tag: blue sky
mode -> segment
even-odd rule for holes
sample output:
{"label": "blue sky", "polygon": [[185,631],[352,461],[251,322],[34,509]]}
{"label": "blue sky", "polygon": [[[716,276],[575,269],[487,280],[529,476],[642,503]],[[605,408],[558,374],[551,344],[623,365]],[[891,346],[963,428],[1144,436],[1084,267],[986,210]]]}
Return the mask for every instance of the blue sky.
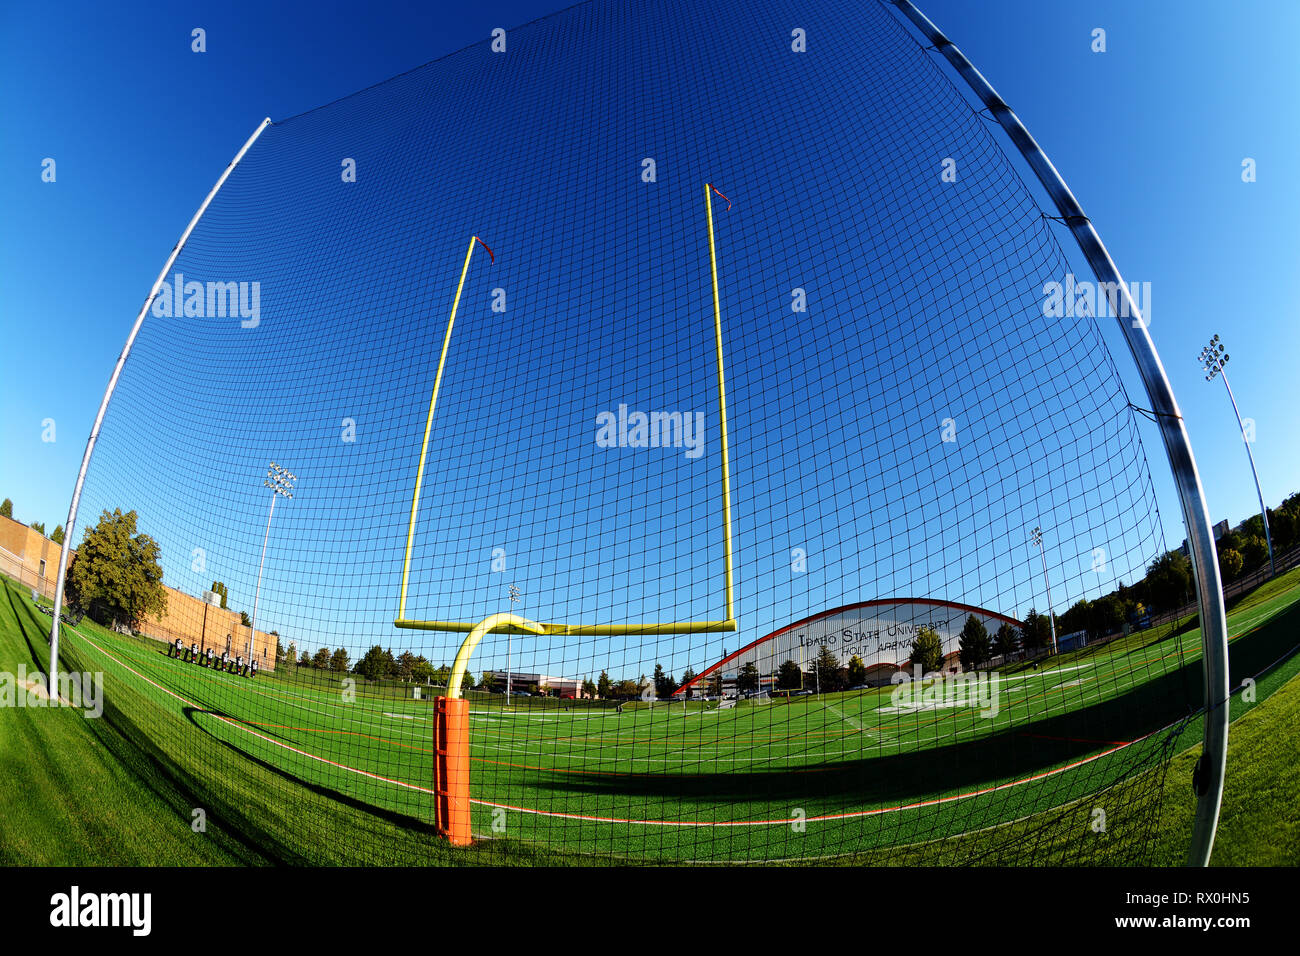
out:
{"label": "blue sky", "polygon": [[[138,4],[122,10],[75,4],[57,17],[31,7],[0,9],[0,81],[7,92],[0,201],[7,214],[0,247],[0,319],[12,351],[0,388],[0,495],[14,499],[17,519],[62,523],[87,431],[131,321],[177,236],[226,163],[265,115],[278,120],[309,110],[519,24],[552,11],[550,3],[444,8],[434,5],[198,5]],[[1290,284],[1300,250],[1293,217],[1300,195],[1295,175],[1300,131],[1288,121],[1298,72],[1286,40],[1300,22],[1300,8],[1282,3],[1248,5],[996,2],[971,4],[932,0],[921,7],[975,62],[1039,140],[1089,213],[1127,279],[1152,283],[1152,333],[1186,415],[1214,519],[1240,520],[1255,510],[1255,491],[1223,387],[1205,383],[1194,358],[1211,333],[1223,334],[1233,358],[1229,370],[1242,411],[1257,422],[1256,460],[1269,504],[1300,488],[1300,447],[1291,434],[1296,390],[1289,374],[1300,336]],[[1184,537],[1161,451],[1148,431],[1146,441],[1169,545]],[[206,29],[208,53],[190,52],[190,29]],[[1090,52],[1091,30],[1106,29],[1107,53]],[[1240,181],[1244,157],[1258,161],[1258,182]],[[41,162],[56,159],[57,183],[41,182]],[[55,420],[56,441],[42,441],[45,419]]]}

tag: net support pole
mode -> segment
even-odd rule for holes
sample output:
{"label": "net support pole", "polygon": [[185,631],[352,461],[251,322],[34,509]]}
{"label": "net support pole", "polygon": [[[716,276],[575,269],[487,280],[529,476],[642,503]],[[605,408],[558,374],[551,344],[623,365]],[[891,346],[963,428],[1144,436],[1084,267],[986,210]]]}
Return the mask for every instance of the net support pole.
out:
{"label": "net support pole", "polygon": [[1064,223],[1069,227],[1099,281],[1105,284],[1112,313],[1117,317],[1140,374],[1169,459],[1188,534],[1188,547],[1196,579],[1203,652],[1203,751],[1193,782],[1198,799],[1187,863],[1197,866],[1208,865],[1216,831],[1225,775],[1229,716],[1226,615],[1212,527],[1200,478],[1180,409],[1147,327],[1117,267],[1087,215],[1047,156],[1019,119],[970,61],[910,0],[890,0],[965,81],[1010,138],[1053,201]]}
{"label": "net support pole", "polygon": [[51,625],[49,677],[51,687],[56,686],[58,671],[58,649],[60,618],[70,551],[73,546],[78,510],[85,479],[102,424],[121,373],[148,312],[157,296],[164,281],[190,236],[215,196],[242,159],[272,120],[267,116],[259,125],[224,170],[192,218],[167,259],[140,310],[115,365],[102,398],[86,444],[66,519],[64,543],[61,549]]}
{"label": "net support pole", "polygon": [[454,846],[468,846],[472,841],[470,791],[468,701],[462,698],[461,686],[474,650],[485,635],[498,628],[512,627],[536,634],[546,633],[542,625],[513,614],[502,613],[489,616],[474,627],[464,640],[455,659],[449,679],[447,696],[436,698],[434,728],[434,766],[435,822],[438,832]]}

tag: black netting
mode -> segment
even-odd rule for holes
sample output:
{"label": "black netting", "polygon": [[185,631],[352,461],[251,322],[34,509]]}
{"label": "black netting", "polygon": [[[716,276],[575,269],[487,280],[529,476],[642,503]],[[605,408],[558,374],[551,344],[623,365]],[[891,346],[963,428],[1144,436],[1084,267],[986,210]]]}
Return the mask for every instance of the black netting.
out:
{"label": "black netting", "polygon": [[[144,636],[246,656],[252,631],[256,679],[171,659],[165,646],[89,624],[65,630],[67,651],[107,671],[111,711],[207,796],[214,824],[252,835],[290,861],[351,862],[562,860],[955,862],[1142,861],[1158,819],[1172,727],[1194,698],[1173,624],[1151,628],[1145,568],[1166,551],[1137,415],[1094,317],[1044,315],[1045,286],[1073,268],[1000,137],[887,7],[873,3],[600,4],[580,5],[507,33],[504,54],[482,43],[344,99],[268,126],[214,198],[141,330],[111,405],[86,483],[80,526],[121,507],[159,544],[169,611],[138,623]],[[433,723],[463,632],[395,627],[426,416],[466,251],[472,250],[430,429],[409,568],[405,619],[471,623],[505,612],[550,625],[546,634],[489,632],[470,658],[469,711],[473,849],[451,852],[435,831]],[[970,622],[1016,630],[1022,648],[977,661],[982,683],[959,682],[959,632]],[[736,629],[701,629],[728,619],[716,323],[722,327]],[[892,683],[932,627],[948,679],[901,699]],[[262,480],[273,460],[295,476],[293,497],[276,500]],[[1119,619],[1069,612],[1076,603],[1118,593]],[[713,310],[706,195],[713,209],[720,309]],[[244,311],[217,309],[227,281]],[[675,624],[677,633],[634,633],[648,623]],[[201,600],[220,581],[228,607]]]}

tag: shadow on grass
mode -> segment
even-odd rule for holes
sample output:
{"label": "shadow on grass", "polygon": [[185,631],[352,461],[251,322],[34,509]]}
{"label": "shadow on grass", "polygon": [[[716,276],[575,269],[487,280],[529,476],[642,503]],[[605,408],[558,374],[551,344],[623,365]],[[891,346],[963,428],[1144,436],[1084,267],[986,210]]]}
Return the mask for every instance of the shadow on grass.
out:
{"label": "shadow on grass", "polygon": [[[677,774],[620,771],[616,765],[602,768],[606,772],[588,775],[535,771],[527,782],[550,792],[631,798],[672,799],[715,805],[722,801],[737,805],[806,800],[811,791],[828,807],[891,806],[943,795],[976,791],[993,783],[1030,777],[1048,768],[1074,763],[1124,742],[1135,741],[1175,724],[1172,734],[1198,709],[1203,668],[1200,659],[1160,675],[1111,699],[1071,712],[1020,723],[979,738],[900,754],[829,761],[810,768],[775,767],[759,771],[708,770],[699,773]],[[1230,672],[1233,682],[1258,672],[1294,647],[1300,628],[1300,604],[1293,605],[1250,634],[1230,644]],[[1167,751],[1163,739],[1125,749],[1128,759],[1096,761],[1074,774],[1061,774],[1059,788],[1086,793],[1109,786],[1147,768]],[[1178,750],[1197,741],[1175,741]]]}

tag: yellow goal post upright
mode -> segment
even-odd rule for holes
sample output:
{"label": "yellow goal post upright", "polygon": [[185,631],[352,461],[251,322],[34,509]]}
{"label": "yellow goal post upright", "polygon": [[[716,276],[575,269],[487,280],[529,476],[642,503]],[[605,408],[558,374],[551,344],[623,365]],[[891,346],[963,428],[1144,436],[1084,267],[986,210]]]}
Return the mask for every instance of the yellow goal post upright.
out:
{"label": "yellow goal post upright", "polygon": [[[595,624],[544,622],[535,624],[539,631],[502,621],[493,629],[515,633],[531,633],[547,635],[604,636],[688,634],[735,631],[737,627],[734,599],[733,533],[732,528],[730,473],[723,338],[712,200],[713,184],[705,183],[705,191],[713,314],[718,400],[720,459],[720,501],[723,519],[724,595],[725,618],[721,620]],[[393,624],[399,628],[468,633],[482,622],[415,619],[407,616],[408,585],[420,500],[424,485],[432,425],[459,305],[475,247],[481,240],[475,236],[470,240],[446,329],[429,405],[412,498],[400,589],[398,614]]]}
{"label": "yellow goal post upright", "polygon": [[600,624],[539,623],[511,614],[493,614],[480,621],[438,621],[407,618],[406,611],[411,560],[420,499],[423,489],[432,424],[461,297],[478,238],[471,236],[446,329],[427,414],[412,499],[395,627],[468,633],[456,656],[446,696],[435,698],[433,727],[435,827],[455,847],[472,843],[469,759],[469,702],[462,697],[461,685],[473,652],[485,635],[495,631],[541,635],[573,635],[598,636],[688,634],[736,630],[729,454],[723,341],[712,201],[713,184],[705,183],[705,191],[717,375],[724,545],[724,620],[706,621]]}

